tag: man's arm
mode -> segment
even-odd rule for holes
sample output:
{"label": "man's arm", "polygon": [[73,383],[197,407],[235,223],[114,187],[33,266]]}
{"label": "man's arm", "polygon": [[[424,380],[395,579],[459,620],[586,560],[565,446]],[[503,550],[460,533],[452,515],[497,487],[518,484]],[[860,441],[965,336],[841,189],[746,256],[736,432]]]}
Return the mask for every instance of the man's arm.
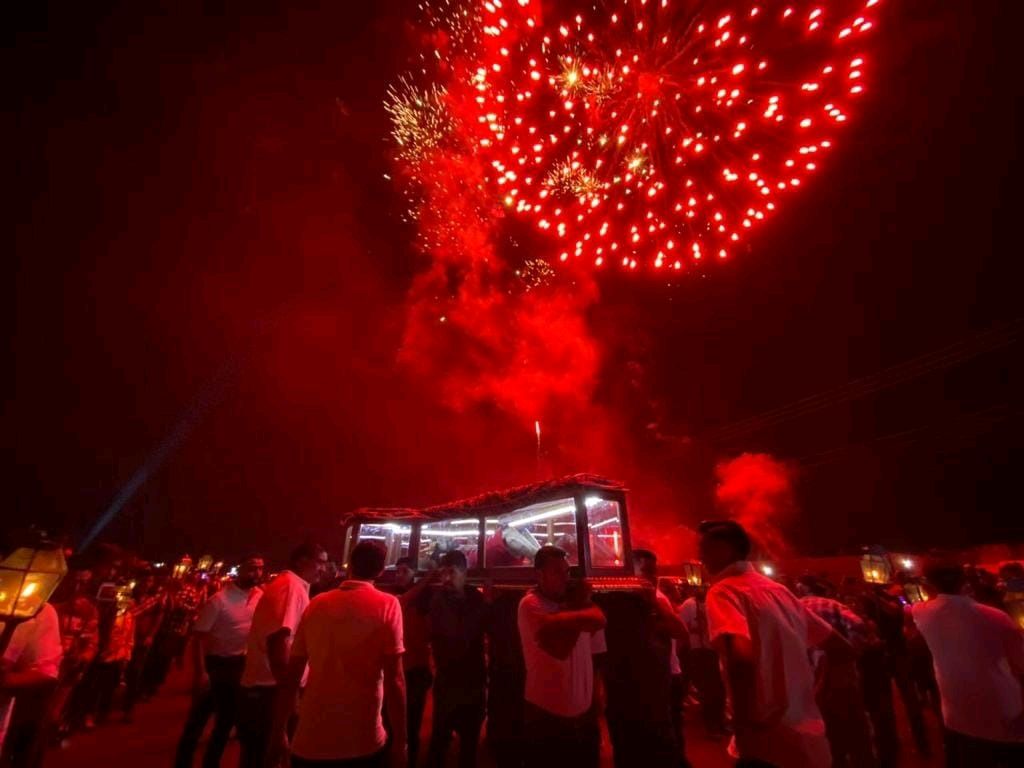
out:
{"label": "man's arm", "polygon": [[565,611],[552,614],[538,614],[536,618],[537,624],[536,638],[541,649],[560,660],[566,659],[575,647],[581,632],[595,632],[604,629],[607,622],[603,613],[595,604],[585,608]]}
{"label": "man's arm", "polygon": [[416,606],[422,595],[433,585],[439,583],[432,573],[416,582],[411,588],[401,595],[397,596],[400,603],[403,608],[408,608],[412,606]]}
{"label": "man's arm", "polygon": [[603,611],[595,605],[591,604],[585,608],[562,611],[550,614],[537,614],[538,632],[594,632],[606,628],[607,621]]}
{"label": "man's arm", "polygon": [[268,768],[276,768],[290,749],[287,730],[289,720],[295,711],[296,701],[300,685],[308,660],[306,655],[293,654],[286,662],[279,678],[275,673],[278,683],[278,688],[273,705],[272,721],[268,742],[269,746],[265,764]]}
{"label": "man's arm", "polygon": [[205,664],[205,649],[207,640],[210,632],[194,631],[192,641],[193,681],[193,695],[198,696],[209,684],[209,679]]}
{"label": "man's arm", "polygon": [[688,628],[674,611],[671,601],[664,595],[659,592],[654,597],[657,624],[659,629],[673,639],[688,646],[689,636]]}
{"label": "man's arm", "polygon": [[718,652],[722,661],[733,709],[733,721],[737,738],[741,743],[744,733],[748,733],[753,723],[756,676],[752,642],[749,637],[735,634],[720,634],[714,639],[712,644]]}
{"label": "man's arm", "polygon": [[407,753],[406,692],[402,658],[400,654],[387,654],[384,659],[383,672],[384,698],[391,735],[391,765],[395,768],[407,766]]}
{"label": "man's arm", "polygon": [[289,651],[288,640],[291,635],[291,630],[287,627],[283,627],[268,635],[266,641],[268,661],[271,671],[278,685],[284,685],[289,678],[291,664],[289,660]]}

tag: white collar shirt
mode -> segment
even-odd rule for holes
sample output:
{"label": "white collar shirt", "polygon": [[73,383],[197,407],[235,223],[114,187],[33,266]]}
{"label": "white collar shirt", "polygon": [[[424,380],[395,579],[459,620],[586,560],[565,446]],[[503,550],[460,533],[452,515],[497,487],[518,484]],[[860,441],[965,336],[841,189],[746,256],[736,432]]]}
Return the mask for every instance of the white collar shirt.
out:
{"label": "white collar shirt", "polygon": [[246,661],[241,683],[242,687],[272,686],[277,684],[270,667],[266,638],[282,629],[287,630],[286,646],[289,650],[303,613],[309,604],[309,584],[289,569],[281,573],[263,588],[263,593],[255,608],[246,648]]}
{"label": "white collar shirt", "polygon": [[712,642],[726,634],[747,638],[753,646],[755,683],[752,719],[755,733],[746,743],[741,758],[756,759],[790,768],[825,768],[831,761],[822,718],[815,701],[813,672],[808,653],[809,649],[824,642],[832,633],[831,626],[813,614],[785,587],[757,572],[748,561],[732,564],[717,576],[707,595],[706,604],[709,637]]}
{"label": "white collar shirt", "polygon": [[593,704],[593,655],[606,652],[604,631],[581,632],[573,649],[565,660],[560,660],[541,648],[536,638],[543,616],[559,612],[562,606],[533,590],[524,596],[518,605],[518,626],[526,669],[525,700],[549,713],[563,717],[576,717],[588,711]]}
{"label": "white collar shirt", "polygon": [[377,590],[370,582],[349,580],[338,588],[314,597],[301,621],[292,648],[292,655],[307,657],[309,664],[309,679],[301,701],[297,728],[292,744],[294,754],[308,760],[348,760],[372,755],[384,747],[386,735],[381,716],[383,697],[383,670],[387,658],[404,653],[402,611],[397,597]]}
{"label": "white collar shirt", "polygon": [[1021,690],[1024,677],[1024,635],[1009,616],[997,609],[980,604],[967,596],[942,595],[913,607],[913,619],[931,652],[940,695],[944,725],[951,730],[974,738],[1000,742],[1024,742],[1024,697]]}
{"label": "white collar shirt", "polygon": [[[19,672],[36,671],[49,678],[57,680],[63,655],[58,614],[55,608],[47,602],[35,617],[21,623],[16,627],[0,662],[0,667],[5,672]],[[0,748],[2,748],[14,703],[14,697],[0,693]],[[4,623],[0,621],[0,629],[4,628]]]}
{"label": "white collar shirt", "polygon": [[205,644],[206,655],[222,657],[238,656],[246,653],[247,642],[253,619],[253,615],[263,593],[262,589],[256,587],[246,590],[239,587],[233,583],[229,583],[209,599],[200,610],[194,626],[194,632],[207,633]]}
{"label": "white collar shirt", "polygon": [[689,597],[679,608],[678,615],[687,628],[689,637],[689,648],[693,650],[710,649],[707,633],[707,627],[706,612],[703,605],[699,605],[695,597]]}

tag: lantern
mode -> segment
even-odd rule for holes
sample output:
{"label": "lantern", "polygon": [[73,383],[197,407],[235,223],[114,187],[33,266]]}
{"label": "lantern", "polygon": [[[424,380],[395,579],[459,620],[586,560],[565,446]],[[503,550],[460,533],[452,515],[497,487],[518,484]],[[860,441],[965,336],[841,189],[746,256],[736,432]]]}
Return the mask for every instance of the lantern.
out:
{"label": "lantern", "polygon": [[874,553],[867,553],[861,559],[861,567],[864,580],[868,583],[875,584],[887,584],[891,579],[891,568],[888,557]]}
{"label": "lantern", "polygon": [[181,579],[185,577],[191,569],[192,565],[192,560],[186,553],[182,558],[174,567],[172,573],[173,578],[177,579]]}
{"label": "lantern", "polygon": [[912,581],[908,581],[903,586],[904,593],[908,601],[912,604],[928,601],[929,596],[920,583]]}
{"label": "lantern", "polygon": [[208,572],[213,564],[213,560],[212,556],[208,555],[204,555],[199,558],[198,564],[198,570],[204,572]]}
{"label": "lantern", "polygon": [[701,563],[697,562],[688,562],[683,564],[684,577],[687,585],[692,586],[701,586],[703,582],[702,567]]}
{"label": "lantern", "polygon": [[4,622],[3,634],[0,638],[0,653],[4,652],[16,626],[24,621],[34,618],[53,593],[67,572],[67,567],[62,549],[48,544],[42,544],[36,547],[20,547],[8,555],[0,564],[0,621]]}

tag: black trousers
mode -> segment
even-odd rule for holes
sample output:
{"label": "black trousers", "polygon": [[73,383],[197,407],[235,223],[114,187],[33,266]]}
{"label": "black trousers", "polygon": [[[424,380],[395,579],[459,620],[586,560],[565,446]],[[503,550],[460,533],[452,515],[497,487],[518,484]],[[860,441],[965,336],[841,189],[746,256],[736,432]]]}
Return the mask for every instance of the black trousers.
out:
{"label": "black trousers", "polygon": [[432,727],[427,759],[427,768],[443,768],[453,735],[457,735],[459,740],[459,757],[458,764],[460,768],[476,768],[480,732],[484,718],[485,706],[485,694],[483,689],[476,692],[467,692],[454,685],[450,688],[439,678],[434,689],[434,706],[432,716]]}
{"label": "black trousers", "polygon": [[101,722],[105,720],[113,707],[116,694],[122,679],[125,663],[120,661],[108,662],[94,661],[87,672],[81,686],[84,690],[83,703],[83,716],[95,716],[97,720]]}
{"label": "black trousers", "polygon": [[974,738],[945,728],[944,739],[947,768],[1013,768],[1024,765],[1024,742],[996,742]]}
{"label": "black trousers", "polygon": [[174,768],[191,768],[195,751],[207,723],[211,716],[215,717],[213,729],[203,757],[202,768],[218,768],[231,731],[236,723],[240,682],[245,662],[245,655],[228,657],[206,656],[205,662],[210,682],[210,688],[193,702],[177,747]]}
{"label": "black trousers", "polygon": [[132,656],[125,670],[125,695],[122,704],[123,711],[130,715],[142,693],[143,675],[151,651],[151,647],[141,644],[136,644],[133,650]]}
{"label": "black trousers", "polygon": [[726,694],[720,671],[718,655],[714,649],[691,649],[686,654],[684,666],[684,676],[696,689],[706,730],[711,734],[720,734],[724,731]]}
{"label": "black trousers", "polygon": [[593,710],[573,718],[560,717],[526,702],[524,713],[524,733],[526,753],[525,765],[535,768],[565,768],[569,766],[576,768],[597,768],[600,761],[600,734],[596,714]]}
{"label": "black trousers", "polygon": [[678,758],[678,765],[683,766],[689,766],[686,756],[684,710],[687,687],[687,682],[682,674],[677,674],[671,676],[671,709],[670,714],[673,733],[675,740]]}
{"label": "black trousers", "polygon": [[238,708],[237,730],[240,746],[240,755],[239,768],[264,768],[272,726],[274,701],[277,693],[277,686],[241,687]]}
{"label": "black trousers", "polygon": [[292,768],[386,768],[387,762],[387,753],[386,749],[368,756],[356,758],[333,760],[311,760],[297,756],[293,754],[290,759]]}
{"label": "black trousers", "polygon": [[424,666],[407,669],[405,673],[407,704],[407,732],[409,767],[413,768],[417,765],[420,743],[420,733],[428,694],[433,683],[433,676],[429,667]]}

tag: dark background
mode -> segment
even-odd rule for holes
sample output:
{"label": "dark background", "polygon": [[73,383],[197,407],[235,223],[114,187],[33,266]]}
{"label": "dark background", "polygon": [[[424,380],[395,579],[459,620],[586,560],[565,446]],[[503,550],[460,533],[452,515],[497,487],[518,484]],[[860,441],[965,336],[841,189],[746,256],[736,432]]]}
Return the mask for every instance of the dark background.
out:
{"label": "dark background", "polygon": [[[7,350],[12,364],[4,410],[4,449],[11,475],[5,524],[38,522],[80,537],[184,418],[191,431],[104,534],[159,558],[202,549],[230,555],[258,546],[278,556],[308,530],[330,537],[339,515],[358,505],[432,502],[534,478],[534,435],[498,412],[447,413],[394,370],[405,292],[417,266],[388,171],[383,92],[410,55],[405,24],[412,2],[34,3],[3,25],[10,88],[4,106],[13,230]],[[915,549],[1021,538],[1021,259],[1020,64],[1018,3],[889,2],[868,100],[825,171],[731,263],[673,286],[636,278],[608,280],[590,319],[600,338],[611,338],[598,399],[631,423],[630,452],[678,489],[679,507],[657,513],[688,524],[711,512],[713,463],[744,450],[772,452],[797,467],[799,516],[789,533],[805,551],[828,552],[874,542]],[[815,394],[804,412],[745,421]],[[643,394],[620,385],[627,371],[641,371]]]}

